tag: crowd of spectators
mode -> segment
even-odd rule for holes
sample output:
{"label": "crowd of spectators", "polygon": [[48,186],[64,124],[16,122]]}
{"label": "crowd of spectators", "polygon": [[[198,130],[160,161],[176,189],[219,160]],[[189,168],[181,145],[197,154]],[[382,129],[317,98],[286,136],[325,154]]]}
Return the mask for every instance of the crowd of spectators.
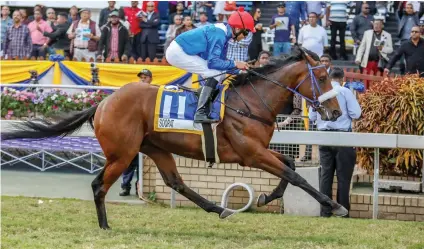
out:
{"label": "crowd of spectators", "polygon": [[[236,9],[236,1],[183,1],[168,1],[167,17],[160,16],[158,9],[158,1],[144,2],[131,1],[131,6],[116,8],[116,1],[109,1],[108,6],[101,10],[98,20],[92,20],[91,9],[80,9],[76,6],[72,6],[69,11],[56,13],[55,9],[36,4],[28,17],[28,9],[15,9],[12,14],[8,6],[2,6],[1,45],[2,55],[10,57],[44,57],[48,54],[62,54],[78,60],[103,59],[107,58],[125,60],[129,57],[154,60],[157,56],[159,44],[164,43],[163,53],[175,37],[184,32],[210,24],[225,21],[229,14]],[[254,18],[256,31],[241,41],[228,43],[228,59],[245,61],[258,60],[263,48],[261,35],[268,30],[274,30],[274,39],[271,54],[276,55],[290,53],[292,44],[297,43],[321,56],[326,53],[334,60],[340,59],[349,60],[346,50],[346,30],[350,31],[357,52],[355,58],[350,60],[355,62],[361,70],[380,72],[391,70],[395,62],[399,61],[401,73],[422,71],[421,66],[413,62],[422,57],[421,39],[412,34],[415,26],[420,31],[419,35],[424,35],[424,2],[412,1],[394,2],[398,23],[398,32],[399,44],[394,44],[392,34],[386,31],[384,13],[387,13],[387,1],[309,1],[286,1],[279,3],[269,23],[262,22],[262,9],[256,6],[262,2],[254,2],[251,13]],[[167,29],[164,41],[160,39],[159,30],[163,29],[162,20],[168,19]],[[348,13],[356,15],[348,25]],[[415,46],[407,46],[412,42],[411,37],[415,37]],[[330,29],[330,40],[326,31]]]}

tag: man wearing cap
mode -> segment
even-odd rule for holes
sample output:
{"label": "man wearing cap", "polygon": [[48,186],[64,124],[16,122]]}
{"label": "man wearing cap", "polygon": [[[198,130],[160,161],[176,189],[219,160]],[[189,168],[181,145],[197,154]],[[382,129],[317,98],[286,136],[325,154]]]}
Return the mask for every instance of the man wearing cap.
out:
{"label": "man wearing cap", "polygon": [[71,39],[71,46],[70,50],[74,57],[79,61],[81,61],[83,57],[88,62],[91,58],[95,59],[97,57],[95,55],[98,49],[98,41],[100,40],[100,36],[101,32],[98,26],[94,21],[90,20],[90,15],[91,13],[89,9],[80,9],[80,15],[81,19],[73,22],[67,32],[69,39]]}
{"label": "man wearing cap", "polygon": [[105,25],[101,32],[101,36],[99,42],[98,55],[98,59],[105,58],[109,58],[109,57],[113,60],[118,57],[121,60],[125,60],[128,58],[130,51],[129,33],[128,31],[119,20],[119,15],[118,11],[113,11],[109,14],[110,22]]}
{"label": "man wearing cap", "polygon": [[294,36],[293,42],[296,42],[294,21],[289,16],[286,12],[285,8],[286,6],[284,2],[280,2],[277,8],[278,13],[272,17],[272,21],[270,26],[270,30],[275,28],[275,33],[273,49],[273,55],[276,56],[280,55],[281,53],[286,54],[290,54],[291,50],[290,35]]}
{"label": "man wearing cap", "polygon": [[144,69],[140,71],[137,75],[140,80],[139,79],[139,83],[145,83],[150,84],[152,80],[152,75],[151,71],[147,69]]}
{"label": "man wearing cap", "polygon": [[[133,178],[136,169],[139,170],[139,154],[137,154],[137,155],[131,162],[128,168],[123,172],[122,177],[123,180],[121,184],[121,192],[118,194],[121,196],[126,196],[130,195],[131,186],[131,182]],[[152,73],[150,70],[146,69],[142,69],[137,75],[139,79],[139,83],[144,83],[151,84],[152,80]],[[137,191],[137,184],[136,186],[136,193]]]}

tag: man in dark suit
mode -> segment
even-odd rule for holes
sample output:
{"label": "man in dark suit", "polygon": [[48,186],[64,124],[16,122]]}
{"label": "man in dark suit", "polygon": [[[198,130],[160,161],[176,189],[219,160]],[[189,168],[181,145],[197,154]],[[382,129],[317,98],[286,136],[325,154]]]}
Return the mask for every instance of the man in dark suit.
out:
{"label": "man in dark suit", "polygon": [[68,38],[67,31],[70,25],[71,24],[67,22],[68,18],[67,13],[62,12],[58,14],[57,19],[57,24],[54,28],[54,31],[50,33],[51,32],[45,32],[44,31],[43,36],[48,37],[50,38],[49,45],[49,46],[57,52],[60,52],[57,50],[62,50],[63,52],[63,56],[69,56],[70,44],[70,39]]}
{"label": "man in dark suit", "polygon": [[144,61],[148,56],[152,62],[156,56],[157,45],[160,41],[159,39],[158,28],[160,20],[159,14],[153,11],[155,6],[153,2],[147,2],[147,12],[144,14],[142,14],[140,25],[142,29],[141,34],[141,56]]}

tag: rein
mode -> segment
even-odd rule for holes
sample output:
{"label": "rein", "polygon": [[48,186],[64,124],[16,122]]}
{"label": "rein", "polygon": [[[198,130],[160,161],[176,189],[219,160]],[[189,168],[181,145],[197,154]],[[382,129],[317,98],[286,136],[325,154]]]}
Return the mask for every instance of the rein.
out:
{"label": "rein", "polygon": [[[281,83],[251,69],[246,69],[247,73],[253,74],[282,88],[290,91],[294,94],[296,94],[303,98],[308,102],[309,102],[314,109],[317,109],[321,107],[321,103],[330,98],[326,96],[322,99],[322,94],[316,78],[313,72],[316,69],[325,67],[325,65],[312,66],[307,62],[308,71],[308,75],[302,80],[298,84],[294,89],[282,84]],[[272,126],[274,122],[268,120],[256,115],[252,113],[248,105],[239,92],[238,92],[236,87],[230,82],[231,86],[247,108],[247,112],[240,109],[237,109],[230,106],[229,105],[218,100],[218,102],[230,109],[245,117],[256,120],[268,126]],[[310,77],[311,79],[311,84],[313,95],[313,99],[308,98],[300,93],[297,89]],[[250,79],[248,78],[249,83],[255,93],[259,98],[263,104],[274,117],[276,115],[271,108],[266,102],[259,94]],[[226,74],[236,69],[236,68],[214,76]],[[321,96],[317,98],[316,90]],[[230,77],[232,75],[225,77],[224,81]],[[276,120],[275,122],[277,125],[278,130],[280,129]],[[275,72],[282,68],[281,67],[273,71]],[[200,80],[196,82],[200,82]]]}
{"label": "rein", "polygon": [[[310,103],[313,108],[319,108],[323,101],[316,97],[316,88],[321,96],[321,91],[313,71],[319,68],[325,67],[325,65],[321,65],[313,67],[307,62],[308,70],[308,75],[293,89],[281,83],[255,71],[250,69],[246,69],[246,71],[257,76],[278,86],[300,96]],[[251,112],[249,107],[234,85],[230,83],[232,87],[240,98],[248,110],[247,112],[242,110],[231,107],[226,104],[219,101],[219,102],[227,107],[243,116],[256,120],[267,125],[272,126],[273,122],[253,114]],[[301,94],[297,89],[311,76],[313,96],[314,99],[312,100]],[[259,98],[263,104],[274,117],[276,115],[271,108],[266,102],[259,94],[250,79],[247,80],[255,93]],[[278,130],[280,129],[276,120],[275,122],[277,125]],[[276,70],[277,72],[280,68]]]}

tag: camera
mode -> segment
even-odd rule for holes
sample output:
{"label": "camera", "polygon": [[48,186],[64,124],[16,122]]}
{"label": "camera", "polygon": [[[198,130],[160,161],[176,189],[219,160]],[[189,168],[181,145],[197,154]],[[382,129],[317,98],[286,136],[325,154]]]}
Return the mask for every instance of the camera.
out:
{"label": "camera", "polygon": [[91,69],[92,79],[91,81],[92,85],[99,85],[97,84],[101,81],[99,81],[99,77],[98,72],[99,74],[99,70],[96,66],[95,63],[91,63]]}
{"label": "camera", "polygon": [[148,16],[146,12],[142,11],[139,11],[136,15],[137,18],[147,17]]}
{"label": "camera", "polygon": [[[35,70],[30,70],[28,71],[30,75],[30,84],[39,84],[38,79],[38,72]],[[31,93],[36,91],[36,88],[30,88]],[[39,92],[42,93],[43,91],[43,89],[40,89]]]}
{"label": "camera", "polygon": [[385,42],[386,41],[381,40],[377,40],[377,38],[374,42],[374,46],[378,46],[376,47],[380,46],[384,46]]}

